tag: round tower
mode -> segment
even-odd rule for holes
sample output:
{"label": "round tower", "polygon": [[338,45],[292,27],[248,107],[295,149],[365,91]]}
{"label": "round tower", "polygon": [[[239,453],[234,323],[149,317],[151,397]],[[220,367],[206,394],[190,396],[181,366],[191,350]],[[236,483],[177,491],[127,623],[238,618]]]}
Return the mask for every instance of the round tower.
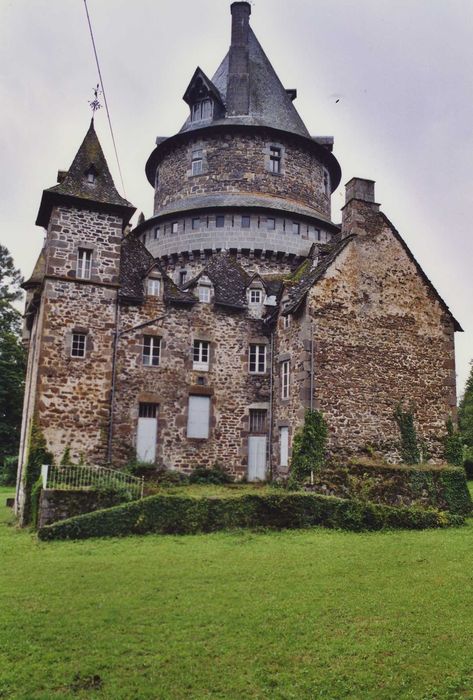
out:
{"label": "round tower", "polygon": [[230,49],[211,80],[198,67],[182,97],[189,107],[189,116],[180,131],[170,138],[159,138],[146,166],[146,174],[155,191],[153,217],[138,226],[134,235],[140,235],[153,255],[161,259],[167,269],[176,269],[176,281],[184,283],[187,267],[193,273],[211,253],[224,249],[234,252],[244,265],[261,272],[290,270],[300,263],[314,245],[326,243],[339,229],[331,220],[330,196],[340,182],[340,167],[332,152],[333,138],[311,137],[293,104],[297,90],[284,88],[250,26],[251,6],[246,2],[234,2],[231,6],[232,21]]}

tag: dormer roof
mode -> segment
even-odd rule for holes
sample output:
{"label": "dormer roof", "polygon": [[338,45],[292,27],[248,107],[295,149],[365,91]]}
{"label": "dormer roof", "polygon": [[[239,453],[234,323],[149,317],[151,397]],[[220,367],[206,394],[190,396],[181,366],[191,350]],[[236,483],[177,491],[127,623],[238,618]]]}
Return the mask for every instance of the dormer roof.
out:
{"label": "dormer roof", "polygon": [[[125,224],[129,221],[135,210],[132,204],[122,197],[118,192],[115,186],[105,157],[94,128],[93,119],[84,139],[68,171],[60,171],[58,184],[43,191],[42,198],[36,222],[40,226],[47,227],[53,205],[61,202],[78,203],[88,202],[97,205],[102,209],[112,210],[122,214]],[[92,179],[88,176],[92,174]]]}

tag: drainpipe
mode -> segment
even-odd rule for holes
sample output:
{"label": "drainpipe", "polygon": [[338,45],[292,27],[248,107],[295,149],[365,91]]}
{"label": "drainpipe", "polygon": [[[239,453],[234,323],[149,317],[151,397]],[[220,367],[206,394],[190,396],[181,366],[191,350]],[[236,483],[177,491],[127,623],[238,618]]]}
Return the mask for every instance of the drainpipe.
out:
{"label": "drainpipe", "polygon": [[268,449],[268,462],[270,481],[273,479],[272,458],[272,449],[273,427],[273,373],[274,359],[273,361],[274,353],[274,331],[271,331],[270,348],[270,355],[271,359],[270,364],[270,379],[269,412],[268,441],[269,442]]}
{"label": "drainpipe", "polygon": [[126,334],[135,331],[153,324],[164,319],[168,315],[165,314],[153,319],[123,330],[118,332],[119,318],[119,308],[118,293],[117,295],[116,320],[114,335],[114,340],[112,360],[112,376],[110,402],[110,413],[108,437],[107,456],[107,462],[111,464],[113,435],[114,415],[114,410],[116,387],[116,370],[119,339]]}
{"label": "drainpipe", "polygon": [[[310,326],[310,403],[310,410],[313,411],[314,395],[314,351],[313,328],[313,322],[311,319]],[[314,473],[311,469],[310,480],[312,486],[314,483]]]}

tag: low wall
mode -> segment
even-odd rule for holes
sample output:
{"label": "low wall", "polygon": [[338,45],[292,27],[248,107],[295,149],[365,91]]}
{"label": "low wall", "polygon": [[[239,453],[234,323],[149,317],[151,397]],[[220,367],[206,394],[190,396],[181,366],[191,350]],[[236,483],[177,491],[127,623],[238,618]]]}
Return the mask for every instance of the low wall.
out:
{"label": "low wall", "polygon": [[121,499],[113,494],[103,494],[93,490],[86,491],[82,490],[65,490],[43,489],[40,496],[38,514],[38,528],[45,526],[58,521],[100,509],[111,507],[118,504]]}
{"label": "low wall", "polygon": [[306,486],[306,490],[326,495],[394,506],[407,507],[434,508],[444,511],[465,515],[472,511],[472,502],[468,489],[464,470],[447,466],[431,467],[413,466],[371,465],[355,463],[342,467],[330,467],[314,475],[314,485]]}

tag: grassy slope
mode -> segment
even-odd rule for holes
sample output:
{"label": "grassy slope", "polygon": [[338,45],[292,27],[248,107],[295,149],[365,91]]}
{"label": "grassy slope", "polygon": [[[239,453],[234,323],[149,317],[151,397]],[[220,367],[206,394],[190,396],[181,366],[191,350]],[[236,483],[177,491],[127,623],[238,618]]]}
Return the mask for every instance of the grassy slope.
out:
{"label": "grassy slope", "polygon": [[[30,534],[0,524],[0,697],[32,700],[61,698],[160,699],[209,698],[236,699],[389,698],[473,698],[473,616],[471,612],[473,569],[473,526],[441,531],[358,534],[319,530],[263,534],[241,533],[180,537],[150,537],[41,544]],[[97,675],[103,680],[101,689],[87,688],[87,679]],[[5,491],[0,491],[3,506]]]}

